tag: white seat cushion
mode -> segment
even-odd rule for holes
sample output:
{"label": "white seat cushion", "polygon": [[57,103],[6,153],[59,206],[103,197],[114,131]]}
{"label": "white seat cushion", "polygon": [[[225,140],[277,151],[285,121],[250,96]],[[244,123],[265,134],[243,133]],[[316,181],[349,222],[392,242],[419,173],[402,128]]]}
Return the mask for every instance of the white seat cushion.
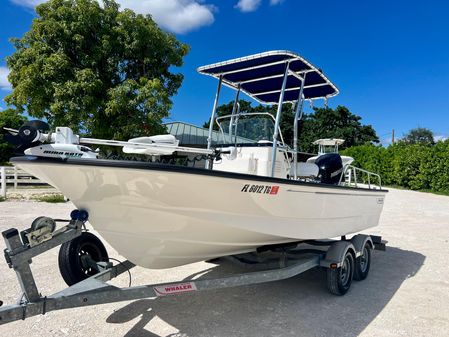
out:
{"label": "white seat cushion", "polygon": [[[319,172],[319,169],[317,165],[313,163],[303,162],[298,162],[297,165],[297,176],[300,177],[317,177]],[[292,176],[294,167],[292,164]]]}

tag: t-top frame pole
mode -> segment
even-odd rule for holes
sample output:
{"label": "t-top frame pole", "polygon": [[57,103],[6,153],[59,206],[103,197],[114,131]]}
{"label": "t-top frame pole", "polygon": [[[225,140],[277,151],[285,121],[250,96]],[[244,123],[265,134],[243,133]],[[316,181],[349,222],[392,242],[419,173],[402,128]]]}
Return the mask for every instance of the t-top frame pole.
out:
{"label": "t-top frame pole", "polygon": [[296,107],[293,129],[294,127],[294,141],[293,139],[294,144],[293,145],[294,151],[293,155],[294,159],[294,178],[296,181],[297,177],[297,165],[298,159],[297,161],[298,153],[298,126],[299,120],[301,120],[302,119],[303,107],[304,100],[303,93],[306,77],[306,73],[303,73],[300,90]]}
{"label": "t-top frame pole", "polygon": [[282,111],[282,108],[284,96],[289,70],[290,61],[289,60],[286,64],[283,80],[282,87],[279,98],[276,117],[273,138],[272,159],[272,163],[271,176],[274,177],[275,173],[276,160],[277,140],[279,132],[279,128]]}
{"label": "t-top frame pole", "polygon": [[[216,94],[212,111],[210,121],[208,136],[207,143],[207,149],[209,150],[211,147],[212,139],[213,125],[215,121],[216,112],[220,94],[221,89],[222,85],[222,79],[223,79],[222,75],[220,75]],[[206,163],[205,168],[208,169],[210,168],[210,161],[206,159]]]}
{"label": "t-top frame pole", "polygon": [[230,123],[229,128],[229,133],[230,141],[232,142],[233,125],[234,121],[234,117],[237,112],[239,103],[239,97],[241,89],[241,85],[239,83],[237,89],[237,90],[234,102],[233,109],[231,115]]}

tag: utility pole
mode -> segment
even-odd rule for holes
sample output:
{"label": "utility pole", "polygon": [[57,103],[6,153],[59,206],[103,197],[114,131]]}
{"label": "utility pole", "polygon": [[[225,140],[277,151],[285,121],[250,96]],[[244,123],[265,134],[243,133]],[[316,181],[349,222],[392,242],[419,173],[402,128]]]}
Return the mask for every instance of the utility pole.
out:
{"label": "utility pole", "polygon": [[395,140],[395,131],[393,128],[392,133],[392,144],[394,144]]}

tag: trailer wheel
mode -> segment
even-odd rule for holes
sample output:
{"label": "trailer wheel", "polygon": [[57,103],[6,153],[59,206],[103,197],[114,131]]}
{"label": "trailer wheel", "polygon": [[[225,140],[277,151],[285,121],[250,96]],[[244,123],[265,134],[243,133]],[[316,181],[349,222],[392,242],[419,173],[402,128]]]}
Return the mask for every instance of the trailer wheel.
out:
{"label": "trailer wheel", "polygon": [[351,285],[354,273],[354,258],[350,251],[347,251],[342,262],[341,266],[335,269],[327,269],[327,286],[329,291],[333,294],[341,296],[345,294],[349,289]]}
{"label": "trailer wheel", "polygon": [[70,241],[63,244],[60,249],[58,260],[60,272],[66,284],[70,286],[98,273],[98,270],[85,262],[85,256],[96,262],[107,262],[109,259],[106,249],[98,237],[88,232],[83,232],[81,235]]}
{"label": "trailer wheel", "polygon": [[371,248],[370,243],[366,242],[362,251],[362,255],[361,255],[357,258],[355,262],[354,279],[358,281],[365,280],[368,275],[370,269],[371,259]]}

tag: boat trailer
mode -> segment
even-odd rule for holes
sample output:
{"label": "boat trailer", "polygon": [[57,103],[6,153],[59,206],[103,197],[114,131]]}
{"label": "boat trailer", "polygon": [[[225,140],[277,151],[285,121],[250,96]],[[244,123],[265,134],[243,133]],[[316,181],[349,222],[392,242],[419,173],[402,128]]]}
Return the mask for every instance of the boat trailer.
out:
{"label": "boat trailer", "polygon": [[[359,234],[348,240],[343,236],[341,240],[307,241],[262,247],[256,252],[221,258],[256,271],[247,272],[214,279],[200,279],[167,283],[154,284],[121,288],[108,284],[108,281],[130,270],[136,265],[129,261],[119,262],[114,266],[107,257],[103,262],[94,254],[81,255],[76,251],[74,257],[81,260],[73,265],[61,264],[61,247],[59,265],[63,278],[70,286],[59,292],[48,296],[42,296],[37,287],[30,266],[33,258],[40,254],[60,245],[64,246],[87,233],[85,223],[88,219],[88,212],[76,210],[71,213],[71,220],[62,220],[40,217],[34,220],[30,228],[20,232],[14,228],[2,232],[6,245],[4,253],[7,264],[15,271],[23,294],[17,304],[4,306],[0,300],[0,325],[57,310],[148,298],[198,291],[233,287],[281,280],[293,277],[315,267],[327,268],[327,285],[330,292],[336,295],[344,295],[349,289],[352,279],[363,280],[368,275],[372,249],[385,250],[385,243],[380,237]],[[84,267],[82,271],[85,279],[75,283],[76,279],[67,276],[80,271],[69,269]],[[56,231],[56,222],[67,222],[69,223]],[[304,246],[308,248],[298,248]]]}

